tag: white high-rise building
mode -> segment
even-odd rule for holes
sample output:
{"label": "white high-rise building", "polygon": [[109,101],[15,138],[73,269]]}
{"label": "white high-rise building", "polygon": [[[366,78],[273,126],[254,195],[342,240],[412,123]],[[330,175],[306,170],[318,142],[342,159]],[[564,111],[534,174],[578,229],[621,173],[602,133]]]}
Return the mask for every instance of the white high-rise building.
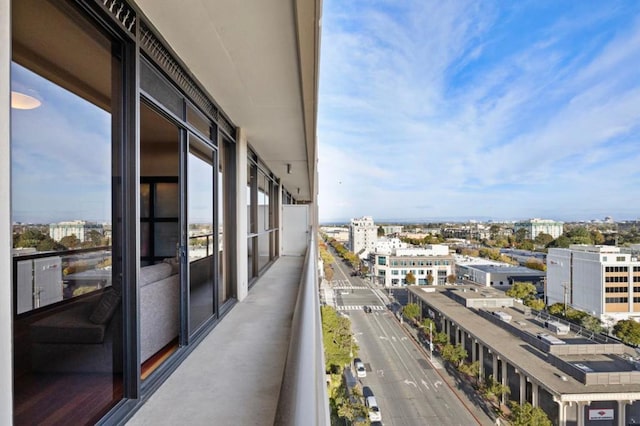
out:
{"label": "white high-rise building", "polygon": [[615,246],[572,245],[568,248],[550,248],[547,258],[547,286],[546,295],[548,304],[563,303],[597,317],[607,324],[611,324],[619,320],[633,318],[640,318],[640,263],[637,257],[629,253],[625,253]]}
{"label": "white high-rise building", "polygon": [[381,250],[372,254],[372,267],[374,279],[380,284],[386,287],[393,287],[407,285],[407,275],[412,274],[417,285],[442,285],[446,283],[449,276],[455,274],[455,261],[453,256],[449,254],[449,247],[445,245],[430,245],[425,248],[408,247],[404,248],[395,248],[389,251]]}
{"label": "white high-rise building", "polygon": [[349,249],[353,252],[357,254],[362,258],[366,258],[370,252],[374,251],[377,238],[377,228],[374,223],[373,218],[369,216],[351,219],[349,230]]}
{"label": "white high-rise building", "polygon": [[514,233],[521,229],[525,229],[527,232],[527,238],[533,240],[541,233],[550,234],[554,239],[559,237],[563,232],[563,222],[561,222],[550,220],[534,218],[526,221],[518,222],[514,224]]}

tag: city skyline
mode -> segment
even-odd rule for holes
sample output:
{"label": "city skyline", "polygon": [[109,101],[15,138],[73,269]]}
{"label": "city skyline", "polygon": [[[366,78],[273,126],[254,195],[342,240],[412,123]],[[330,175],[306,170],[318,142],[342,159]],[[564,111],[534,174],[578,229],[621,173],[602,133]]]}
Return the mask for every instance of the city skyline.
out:
{"label": "city skyline", "polygon": [[640,3],[631,1],[605,2],[482,2],[344,2],[324,1],[318,126],[319,154],[319,212],[321,222],[344,221],[352,217],[372,216],[377,220],[518,220],[536,217],[567,221],[602,219],[633,220],[640,216],[634,201],[639,196],[640,124]]}

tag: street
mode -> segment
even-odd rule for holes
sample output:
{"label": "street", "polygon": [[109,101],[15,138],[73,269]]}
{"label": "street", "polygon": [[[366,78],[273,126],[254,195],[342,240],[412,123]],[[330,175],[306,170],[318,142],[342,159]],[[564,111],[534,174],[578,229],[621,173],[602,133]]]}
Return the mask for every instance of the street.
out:
{"label": "street", "polygon": [[[365,392],[376,396],[382,415],[382,423],[387,426],[402,425],[459,425],[464,426],[480,424],[477,420],[444,381],[412,339],[407,334],[393,314],[385,305],[389,302],[386,293],[358,277],[351,277],[348,268],[338,260],[335,264],[335,276],[331,283],[335,294],[336,309],[350,317],[355,338],[359,347],[358,357],[363,361],[367,369],[367,376],[359,379]],[[371,313],[365,313],[363,306],[372,307]]]}

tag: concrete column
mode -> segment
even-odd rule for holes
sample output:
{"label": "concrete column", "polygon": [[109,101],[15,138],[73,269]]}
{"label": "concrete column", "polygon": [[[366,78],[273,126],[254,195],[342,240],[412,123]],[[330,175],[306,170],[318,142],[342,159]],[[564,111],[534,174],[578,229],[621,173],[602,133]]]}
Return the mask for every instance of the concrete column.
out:
{"label": "concrete column", "polygon": [[558,405],[558,426],[566,426],[566,411],[565,413],[566,407],[566,403],[562,401],[555,401]]}
{"label": "concrete column", "polygon": [[13,391],[12,386],[13,380],[12,357],[12,277],[11,246],[10,242],[12,237],[10,183],[10,84],[11,44],[11,0],[0,0],[0,167],[0,242],[0,282],[4,283],[0,287],[0,424],[9,425],[13,423]]}
{"label": "concrete column", "polygon": [[518,375],[519,375],[520,383],[519,381],[520,389],[519,401],[520,405],[523,405],[526,401],[526,377],[523,373],[519,372]]}
{"label": "concrete column", "polygon": [[460,337],[461,332],[460,327],[454,324],[455,336],[455,345],[461,344],[460,343]]}
{"label": "concrete column", "polygon": [[484,374],[484,362],[483,364],[484,358],[484,348],[483,346],[480,342],[478,345],[478,361],[479,365],[478,372],[479,378],[482,378]]}
{"label": "concrete column", "polygon": [[[508,387],[507,368],[507,364],[506,360],[502,359],[501,362],[501,384]],[[506,404],[507,400],[507,395],[503,393],[502,398],[502,404]]]}
{"label": "concrete column", "polygon": [[581,401],[577,403],[578,407],[577,408],[577,425],[580,426],[584,426],[585,424],[585,407],[591,404],[590,403],[590,402]]}
{"label": "concrete column", "polygon": [[618,401],[618,409],[617,422],[618,426],[625,426],[626,424],[626,409],[627,401]]}
{"label": "concrete column", "polygon": [[472,345],[471,362],[475,362],[477,359],[477,353],[476,346],[477,342],[475,339],[471,338],[472,342],[471,347]]}
{"label": "concrete column", "polygon": [[236,186],[237,190],[236,207],[236,226],[237,230],[236,241],[236,293],[239,301],[241,301],[248,295],[248,246],[247,237],[248,233],[247,224],[247,162],[248,146],[246,132],[243,128],[238,128],[237,135],[235,168],[236,166]]}
{"label": "concrete column", "polygon": [[531,382],[532,386],[532,402],[531,402],[533,407],[538,407],[539,402],[538,399],[538,395],[539,387],[537,383],[533,382]]}
{"label": "concrete column", "polygon": [[497,354],[493,353],[492,354],[492,373],[494,380],[498,381],[498,359]]}

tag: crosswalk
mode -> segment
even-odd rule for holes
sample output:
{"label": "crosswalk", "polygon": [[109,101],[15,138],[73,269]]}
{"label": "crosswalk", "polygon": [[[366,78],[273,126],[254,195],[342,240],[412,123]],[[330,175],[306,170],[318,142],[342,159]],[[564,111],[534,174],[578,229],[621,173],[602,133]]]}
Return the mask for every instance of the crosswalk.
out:
{"label": "crosswalk", "polygon": [[368,287],[364,286],[334,286],[333,289],[338,290],[343,290],[360,289],[368,289]]}
{"label": "crosswalk", "polygon": [[[345,305],[343,306],[337,306],[336,309],[340,311],[345,311],[360,310],[360,311],[364,310],[364,305]],[[385,310],[385,306],[373,305],[368,305],[372,310],[376,310],[379,311]]]}

